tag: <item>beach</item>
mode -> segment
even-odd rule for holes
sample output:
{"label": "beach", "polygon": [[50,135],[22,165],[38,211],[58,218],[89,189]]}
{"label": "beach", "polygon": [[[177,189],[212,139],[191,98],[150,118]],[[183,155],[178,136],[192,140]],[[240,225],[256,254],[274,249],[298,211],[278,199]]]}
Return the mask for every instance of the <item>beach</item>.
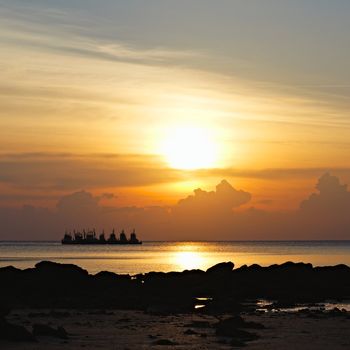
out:
{"label": "beach", "polygon": [[[69,334],[68,339],[40,336],[37,342],[16,343],[10,342],[0,342],[2,349],[14,349],[35,350],[48,349],[52,350],[61,349],[71,350],[78,349],[85,349],[89,350],[98,349],[124,350],[151,349],[231,349],[236,347],[230,344],[230,338],[216,336],[214,325],[218,320],[215,316],[184,314],[160,316],[138,311],[104,310],[55,310],[59,316],[52,315],[51,310],[29,310],[13,310],[8,320],[26,326],[29,330],[33,324],[38,323],[48,324],[52,326],[63,326]],[[350,348],[350,315],[337,316],[331,315],[326,315],[315,317],[301,313],[271,313],[257,315],[244,315],[245,320],[262,323],[266,329],[253,330],[260,338],[247,343],[244,348],[255,350],[272,349],[280,349],[341,350]],[[172,342],[172,345],[158,345],[162,340]],[[200,323],[210,325],[204,327],[192,326]]]}

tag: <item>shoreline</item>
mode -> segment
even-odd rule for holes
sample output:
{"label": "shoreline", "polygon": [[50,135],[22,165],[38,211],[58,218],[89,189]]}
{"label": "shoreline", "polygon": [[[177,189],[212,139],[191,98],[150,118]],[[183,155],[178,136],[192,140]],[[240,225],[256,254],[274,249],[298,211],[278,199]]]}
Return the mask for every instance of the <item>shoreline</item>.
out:
{"label": "shoreline", "polygon": [[236,267],[256,263],[266,268],[273,263],[281,264],[287,261],[299,262],[304,261],[320,267],[331,266],[342,263],[350,266],[350,244],[337,241],[316,241],[312,242],[300,241],[289,243],[278,241],[255,242],[234,241],[230,242],[179,242],[175,243],[163,242],[147,242],[140,246],[128,246],[116,245],[110,246],[98,245],[78,246],[80,245],[65,246],[59,243],[45,242],[0,243],[0,267],[11,265],[21,269],[33,268],[36,263],[45,260],[54,261],[60,263],[76,264],[94,274],[104,270],[120,274],[130,274],[135,275],[152,271],[163,272],[170,272],[174,271],[181,272],[186,269],[200,269],[205,270],[218,262],[234,260]]}
{"label": "shoreline", "polygon": [[[350,301],[350,267],[343,265],[323,267],[314,267],[310,264],[288,262],[284,264],[265,267],[254,265],[235,268],[232,262],[219,263],[206,270],[186,270],[182,272],[153,272],[135,275],[120,275],[107,271],[91,274],[76,265],[42,261],[33,268],[21,270],[10,266],[0,269],[0,345],[4,344],[6,349],[57,349],[63,347],[70,350],[82,347],[89,349],[101,348],[110,349],[150,349],[155,347],[181,349],[228,349],[245,346],[249,349],[295,349],[292,344],[299,344],[297,348],[318,349],[343,349],[350,345],[350,312],[345,309],[327,307],[323,303],[331,299],[337,301]],[[310,346],[309,341],[318,335],[322,341],[316,341]]]}

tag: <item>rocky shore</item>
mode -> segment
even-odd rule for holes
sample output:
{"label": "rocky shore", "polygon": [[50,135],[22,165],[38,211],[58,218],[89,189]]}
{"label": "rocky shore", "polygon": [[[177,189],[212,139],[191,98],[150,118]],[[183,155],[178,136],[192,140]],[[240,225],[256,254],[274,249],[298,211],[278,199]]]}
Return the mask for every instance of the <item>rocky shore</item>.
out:
{"label": "rocky shore", "polygon": [[[350,267],[343,265],[324,267],[314,267],[310,264],[298,263],[288,263],[266,267],[255,265],[234,269],[234,264],[230,262],[218,264],[205,271],[196,270],[165,273],[153,272],[132,276],[103,272],[93,275],[77,266],[43,261],[29,269],[21,270],[11,267],[0,268],[0,343],[7,346],[2,348],[54,349],[64,345],[68,349],[84,347],[93,349],[99,347],[107,349],[140,349],[153,347],[187,349],[222,349],[246,346],[250,349],[276,348],[293,349],[304,347],[291,347],[294,343],[283,343],[283,337],[297,337],[294,342],[309,342],[307,349],[337,348],[341,349],[350,348],[350,315],[345,309],[324,310],[320,303],[330,300],[345,301],[350,299]],[[296,312],[288,313],[282,310],[302,305]],[[319,332],[322,340],[310,344],[310,339],[314,339]],[[261,309],[260,300],[272,301]],[[322,326],[327,335],[322,333]]]}

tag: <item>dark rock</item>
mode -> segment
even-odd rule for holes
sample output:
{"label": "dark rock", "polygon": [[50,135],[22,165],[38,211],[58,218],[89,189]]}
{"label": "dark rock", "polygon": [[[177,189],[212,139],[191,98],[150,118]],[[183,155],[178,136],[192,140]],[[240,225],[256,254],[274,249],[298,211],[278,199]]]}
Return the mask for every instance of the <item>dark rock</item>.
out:
{"label": "dark rock", "polygon": [[49,314],[48,313],[38,312],[31,312],[27,314],[28,318],[40,318],[49,316]]}
{"label": "dark rock", "polygon": [[100,310],[96,310],[88,312],[89,315],[114,315],[114,312],[108,311],[104,309]]}
{"label": "dark rock", "polygon": [[54,328],[50,326],[43,324],[34,324],[33,327],[33,334],[36,336],[46,336],[58,338],[63,339],[68,339],[68,334],[64,328],[62,327],[57,327],[57,329]]}
{"label": "dark rock", "polygon": [[215,273],[224,274],[232,272],[232,271],[234,267],[234,263],[232,262],[221,262],[223,263],[219,263],[209,268],[209,269],[205,272],[210,274]]}
{"label": "dark rock", "polygon": [[[194,309],[196,296],[205,296],[213,299],[203,303],[207,305],[195,312],[217,315],[230,313],[237,314],[242,311],[243,301],[256,299],[277,300],[276,308],[289,307],[299,304],[317,303],[330,299],[345,300],[350,294],[350,268],[344,265],[313,268],[311,264],[296,263],[288,262],[284,264],[265,267],[254,265],[233,269],[234,265],[230,262],[217,264],[205,272],[198,270],[168,273],[149,273],[133,277],[104,272],[94,275],[90,275],[78,266],[48,262],[40,262],[33,268],[22,270],[11,267],[0,268],[0,298],[7,307],[53,309],[83,309],[87,310],[118,309],[147,310],[152,313],[163,314],[192,313]],[[52,312],[51,317],[69,317],[68,313]],[[0,316],[4,317],[8,311],[0,306]],[[42,317],[34,314],[29,317]]]}
{"label": "dark rock", "polygon": [[234,339],[236,338],[232,339],[230,342],[230,345],[234,347],[244,347],[247,345],[244,342],[238,339]]}
{"label": "dark rock", "polygon": [[216,330],[216,335],[230,337],[242,342],[255,340],[259,338],[256,334],[248,332],[240,328],[249,328],[259,325],[254,323],[250,325],[244,321],[241,317],[237,317],[233,317],[223,320],[219,321],[215,326]]}
{"label": "dark rock", "polygon": [[68,334],[64,327],[59,326],[58,328],[57,326],[57,334],[59,338],[64,339],[68,339]]}
{"label": "dark rock", "polygon": [[145,312],[150,314],[157,315],[167,315],[183,313],[189,313],[193,311],[194,306],[195,302],[194,302],[193,298],[187,297],[189,298],[185,298],[178,296],[169,296],[171,297],[166,296],[158,299],[160,300],[153,302],[146,307]]}
{"label": "dark rock", "polygon": [[68,312],[64,312],[52,310],[49,315],[54,318],[67,318],[71,316],[72,315]]}
{"label": "dark rock", "polygon": [[184,333],[186,335],[194,335],[199,334],[197,332],[191,329],[187,329]]}
{"label": "dark rock", "polygon": [[152,343],[153,345],[174,346],[179,344],[175,342],[168,339],[160,339],[155,341]]}
{"label": "dark rock", "polygon": [[334,308],[328,311],[327,314],[328,316],[335,317],[346,317],[347,315],[347,311],[344,309],[340,310],[339,308],[335,307]]}
{"label": "dark rock", "polygon": [[267,309],[277,309],[294,308],[300,305],[293,299],[283,299],[281,300],[280,300],[271,304],[267,305],[266,306]]}
{"label": "dark rock", "polygon": [[1,320],[0,321],[0,339],[5,340],[7,340],[17,342],[35,342],[36,340],[32,333],[29,332],[25,327],[18,325],[12,324],[3,319]]}
{"label": "dark rock", "polygon": [[48,261],[42,261],[38,263],[35,266],[36,271],[53,273],[56,274],[65,273],[63,274],[79,275],[83,275],[87,276],[88,272],[85,270],[76,265],[72,264],[64,264]]}
{"label": "dark rock", "polygon": [[209,302],[207,304],[204,308],[198,309],[198,312],[211,315],[219,315],[227,313],[240,313],[244,308],[242,304],[238,301],[229,297],[224,296],[220,296],[215,298]]}
{"label": "dark rock", "polygon": [[214,327],[219,328],[224,326],[225,327],[238,328],[243,329],[241,328],[254,329],[264,329],[265,327],[264,325],[256,322],[250,321],[246,321],[240,316],[234,316],[218,322],[218,323],[214,325]]}
{"label": "dark rock", "polygon": [[216,329],[216,335],[221,336],[230,337],[238,340],[243,342],[256,340],[260,337],[254,333],[253,333],[243,330],[235,328],[227,327],[223,325]]}
{"label": "dark rock", "polygon": [[1,305],[0,306],[0,320],[4,318],[11,312],[11,308],[9,306]]}

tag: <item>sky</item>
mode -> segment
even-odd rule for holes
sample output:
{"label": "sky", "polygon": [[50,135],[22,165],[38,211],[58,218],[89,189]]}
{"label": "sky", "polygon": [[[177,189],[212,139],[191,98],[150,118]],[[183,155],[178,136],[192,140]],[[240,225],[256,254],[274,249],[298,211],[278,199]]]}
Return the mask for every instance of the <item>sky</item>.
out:
{"label": "sky", "polygon": [[[347,189],[342,185],[350,182],[350,121],[349,117],[350,77],[350,2],[346,0],[264,0],[180,0],[100,0],[0,0],[0,224],[7,227],[6,239],[41,238],[49,231],[52,238],[57,238],[64,226],[84,225],[137,227],[149,239],[200,239],[200,231],[222,222],[222,237],[226,239],[245,238],[350,238],[350,225],[346,218],[350,212]],[[202,225],[196,218],[209,210],[210,224]],[[339,225],[336,231],[330,227],[335,219]],[[171,226],[166,238],[160,233]],[[92,222],[84,222],[88,211]],[[322,191],[317,187],[320,182],[326,184]],[[327,223],[316,221],[320,214]]]}

